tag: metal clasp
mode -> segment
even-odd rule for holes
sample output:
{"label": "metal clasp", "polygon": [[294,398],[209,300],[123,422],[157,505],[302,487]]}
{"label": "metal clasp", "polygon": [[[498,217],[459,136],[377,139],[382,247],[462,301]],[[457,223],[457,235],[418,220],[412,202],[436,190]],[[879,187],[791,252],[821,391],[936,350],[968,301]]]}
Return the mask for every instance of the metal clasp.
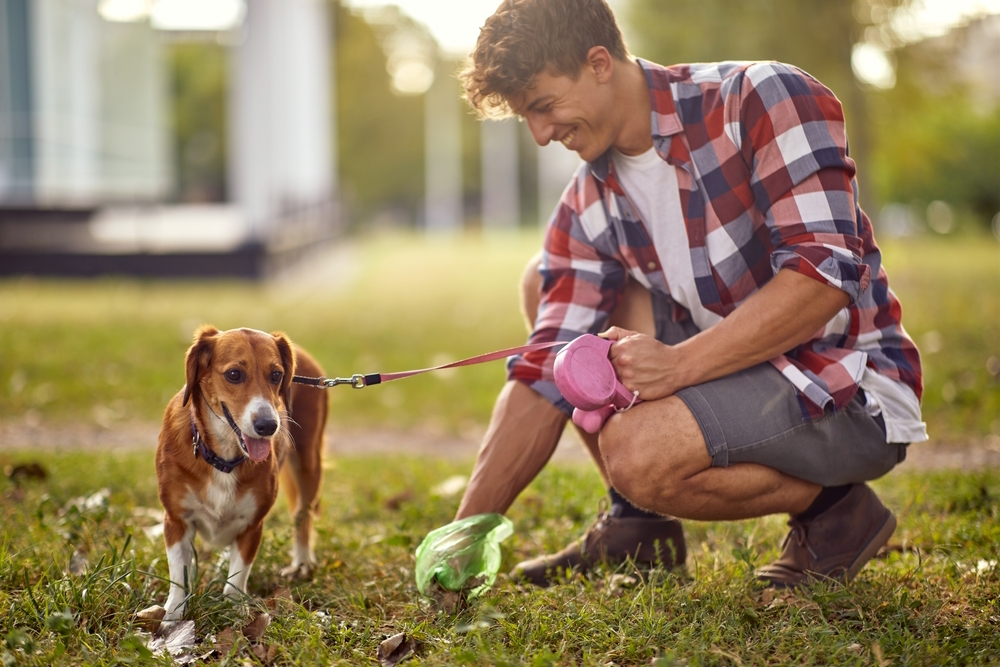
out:
{"label": "metal clasp", "polygon": [[322,384],[325,387],[333,387],[338,385],[347,384],[351,385],[352,388],[358,389],[366,387],[364,374],[355,374],[348,378],[324,378]]}

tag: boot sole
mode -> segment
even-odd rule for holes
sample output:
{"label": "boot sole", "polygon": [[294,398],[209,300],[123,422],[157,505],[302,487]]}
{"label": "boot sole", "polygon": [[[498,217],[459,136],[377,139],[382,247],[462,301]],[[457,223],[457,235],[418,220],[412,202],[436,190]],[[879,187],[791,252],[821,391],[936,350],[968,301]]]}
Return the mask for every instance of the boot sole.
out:
{"label": "boot sole", "polygon": [[847,570],[845,581],[849,581],[854,578],[863,566],[876,555],[881,548],[886,544],[891,536],[894,532],[897,525],[897,520],[891,511],[887,511],[887,516],[885,521],[878,531],[865,546],[862,551]]}

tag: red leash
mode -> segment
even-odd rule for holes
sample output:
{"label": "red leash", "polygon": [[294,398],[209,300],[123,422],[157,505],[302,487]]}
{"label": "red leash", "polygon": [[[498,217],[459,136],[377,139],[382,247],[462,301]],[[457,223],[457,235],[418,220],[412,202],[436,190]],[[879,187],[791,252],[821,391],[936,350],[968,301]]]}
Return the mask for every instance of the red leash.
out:
{"label": "red leash", "polygon": [[554,342],[531,344],[492,352],[437,366],[428,368],[390,373],[355,374],[348,378],[314,378],[294,375],[291,382],[324,388],[345,384],[349,384],[354,388],[359,389],[368,386],[405,378],[433,371],[485,363],[514,355],[547,349],[566,344],[570,341],[558,341]]}

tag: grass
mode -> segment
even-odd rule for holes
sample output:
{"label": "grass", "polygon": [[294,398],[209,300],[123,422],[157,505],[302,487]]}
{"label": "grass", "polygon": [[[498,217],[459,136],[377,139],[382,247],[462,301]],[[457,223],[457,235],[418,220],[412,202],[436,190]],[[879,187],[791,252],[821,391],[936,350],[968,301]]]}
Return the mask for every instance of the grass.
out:
{"label": "grass", "polygon": [[[10,279],[0,281],[0,418],[94,425],[110,429],[125,421],[158,421],[166,400],[184,384],[182,357],[196,325],[208,321],[222,328],[249,326],[267,330],[282,329],[316,355],[330,376],[420,368],[522,343],[526,335],[518,310],[516,285],[521,269],[540,244],[539,231],[507,236],[467,237],[445,240],[402,234],[375,236],[355,242],[336,265],[304,270],[302,279],[261,283],[116,280],[77,281]],[[904,324],[923,349],[926,384],[924,407],[932,438],[957,439],[1000,433],[1000,247],[991,236],[886,240],[882,244],[891,283],[904,305]],[[331,391],[334,421],[352,426],[389,425],[403,428],[419,426],[455,433],[487,421],[504,374],[503,363],[497,362],[355,391],[344,387]]]}
{"label": "grass", "polygon": [[[434,485],[454,474],[468,474],[469,461],[353,457],[330,462],[323,490],[323,514],[317,526],[318,569],[312,582],[292,586],[290,598],[269,602],[273,621],[261,640],[276,665],[374,665],[378,645],[386,636],[403,631],[421,642],[416,665],[774,665],[778,664],[925,665],[1000,665],[1000,471],[891,474],[874,485],[900,519],[891,550],[870,563],[850,586],[826,585],[802,594],[773,596],[753,583],[753,568],[776,557],[785,528],[780,517],[725,523],[685,523],[690,556],[684,573],[604,571],[545,590],[518,587],[503,575],[483,597],[449,612],[420,597],[415,588],[413,552],[425,534],[450,520],[458,499],[435,496]],[[152,457],[146,452],[4,453],[1,464],[37,461],[49,471],[47,480],[0,481],[0,662],[5,665],[59,665],[166,664],[167,660],[149,655],[133,613],[166,599],[167,568],[161,541],[142,530],[153,523],[147,508],[158,508]],[[503,573],[520,559],[561,546],[578,535],[590,521],[602,486],[587,465],[550,465],[510,510],[516,533],[503,546]],[[220,597],[226,567],[214,553],[202,552],[188,616],[195,621],[201,656],[220,644],[218,638],[227,626],[241,627],[284,582],[277,572],[287,564],[292,527],[283,502],[267,519],[264,543],[250,579],[250,598],[235,607]],[[261,664],[245,646],[206,659],[219,665]]]}

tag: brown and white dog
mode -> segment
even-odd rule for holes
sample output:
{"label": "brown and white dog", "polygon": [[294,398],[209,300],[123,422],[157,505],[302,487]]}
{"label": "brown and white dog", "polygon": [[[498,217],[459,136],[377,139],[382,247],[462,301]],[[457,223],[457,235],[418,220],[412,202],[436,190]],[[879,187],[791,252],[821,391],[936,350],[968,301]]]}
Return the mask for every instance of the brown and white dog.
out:
{"label": "brown and white dog", "polygon": [[328,407],[326,391],[291,383],[295,372],[315,377],[322,376],[322,369],[306,352],[293,346],[286,335],[239,328],[222,332],[207,324],[197,330],[186,357],[186,385],[167,405],[159,438],[156,463],[159,498],[165,510],[164,533],[171,582],[164,621],[180,620],[184,613],[196,533],[213,548],[230,546],[230,561],[225,594],[236,599],[245,592],[247,579],[262,538],[263,521],[276,499],[279,473],[292,510],[296,531],[292,563],[281,574],[298,578],[309,577],[316,562],[312,545],[312,522],[318,507],[322,468],[321,460]]}

